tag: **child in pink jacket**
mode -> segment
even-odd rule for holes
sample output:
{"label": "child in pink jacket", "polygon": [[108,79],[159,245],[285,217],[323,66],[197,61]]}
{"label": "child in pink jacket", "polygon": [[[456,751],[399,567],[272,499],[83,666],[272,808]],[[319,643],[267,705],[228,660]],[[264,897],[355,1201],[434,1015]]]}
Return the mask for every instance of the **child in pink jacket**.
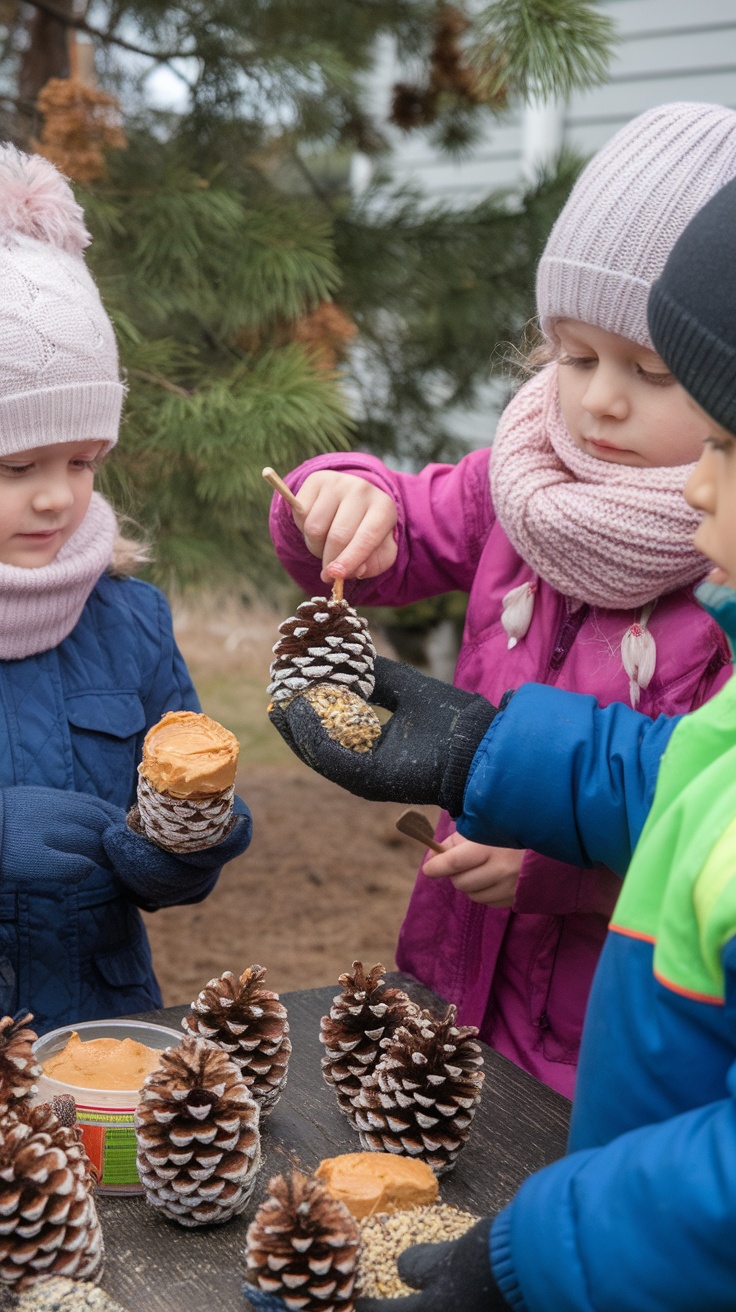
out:
{"label": "child in pink jacket", "polygon": [[[704,424],[652,348],[646,320],[647,295],[680,233],[705,202],[736,175],[736,113],[717,106],[673,103],[645,113],[622,129],[586,167],[552,231],[538,269],[537,304],[552,361],[521,388],[499,422],[492,453],[476,450],[456,466],[432,465],[417,475],[395,473],[370,455],[328,455],[306,462],[287,479],[307,512],[296,518],[280,498],[272,506],[272,532],[279,558],[302,588],[316,594],[336,575],[351,580],[345,591],[355,605],[401,605],[457,588],[469,592],[468,615],[454,682],[498,704],[505,691],[530,681],[594,695],[601,706],[622,700],[653,717],[695,710],[727,681],[731,657],[723,634],[692,597],[708,566],[691,543],[698,519],[681,494],[705,435]],[[478,1025],[484,1041],[552,1087],[572,1097],[581,1029],[590,983],[620,884],[612,872],[568,866],[534,853],[481,846],[461,838],[444,815],[437,830],[449,851],[424,862],[399,938],[397,964],[458,1006],[460,1023]]]}

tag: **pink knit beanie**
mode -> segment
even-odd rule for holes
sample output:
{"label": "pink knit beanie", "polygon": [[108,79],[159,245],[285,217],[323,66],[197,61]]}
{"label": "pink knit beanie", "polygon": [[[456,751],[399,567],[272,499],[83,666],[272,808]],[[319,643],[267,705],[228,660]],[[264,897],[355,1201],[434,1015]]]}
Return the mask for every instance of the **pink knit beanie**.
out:
{"label": "pink knit beanie", "polygon": [[116,443],[125,388],[120,380],[115,336],[96,286],[84,262],[83,252],[90,240],[80,208],[66,179],[43,157],[23,154],[10,144],[0,145],[0,456],[38,446],[91,438],[105,441],[108,449]]}
{"label": "pink knit beanie", "polygon": [[580,176],[549,237],[537,272],[537,307],[543,331],[553,339],[555,320],[568,318],[587,323],[651,347],[647,321],[647,301],[650,288],[662,272],[669,253],[691,219],[718,190],[736,176],[736,112],[717,105],[684,102],[661,105],[634,118],[597,153]]}

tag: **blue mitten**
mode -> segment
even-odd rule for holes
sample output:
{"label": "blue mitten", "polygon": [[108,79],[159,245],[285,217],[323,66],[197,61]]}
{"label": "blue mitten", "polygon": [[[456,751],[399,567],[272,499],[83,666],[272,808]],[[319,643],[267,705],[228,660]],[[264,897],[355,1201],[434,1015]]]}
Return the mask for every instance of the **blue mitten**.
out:
{"label": "blue mitten", "polygon": [[115,873],[138,904],[147,908],[184,903],[189,904],[203,900],[213,888],[224,865],[247,849],[252,836],[252,821],[247,805],[236,796],[234,800],[235,823],[228,835],[217,845],[191,853],[170,853],[128,827],[122,812],[116,811],[117,823],[109,827],[104,836],[104,849]]}
{"label": "blue mitten", "polygon": [[98,797],[78,792],[32,786],[17,786],[0,789],[0,862],[4,873],[17,882],[39,883],[45,880],[79,882],[99,868],[111,869],[104,847],[104,834],[123,815],[120,809]]}

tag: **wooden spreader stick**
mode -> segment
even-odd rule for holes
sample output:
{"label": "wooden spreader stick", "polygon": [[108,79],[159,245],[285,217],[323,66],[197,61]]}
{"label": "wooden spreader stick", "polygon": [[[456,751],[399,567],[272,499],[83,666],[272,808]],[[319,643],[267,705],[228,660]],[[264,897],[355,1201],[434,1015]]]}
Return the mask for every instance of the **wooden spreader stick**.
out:
{"label": "wooden spreader stick", "polygon": [[305,514],[305,508],[280,477],[271,467],[265,467],[262,471],[262,476],[282,497],[292,508],[301,514]]}
{"label": "wooden spreader stick", "polygon": [[[298,514],[306,514],[305,509],[280,476],[270,467],[265,467],[262,471],[262,476]],[[343,601],[344,579],[337,578],[333,581],[332,600]]]}
{"label": "wooden spreader stick", "polygon": [[396,828],[403,834],[419,842],[425,847],[429,848],[436,853],[444,853],[447,849],[434,838],[433,829],[428,819],[422,812],[412,809],[408,809],[402,813],[396,822]]}

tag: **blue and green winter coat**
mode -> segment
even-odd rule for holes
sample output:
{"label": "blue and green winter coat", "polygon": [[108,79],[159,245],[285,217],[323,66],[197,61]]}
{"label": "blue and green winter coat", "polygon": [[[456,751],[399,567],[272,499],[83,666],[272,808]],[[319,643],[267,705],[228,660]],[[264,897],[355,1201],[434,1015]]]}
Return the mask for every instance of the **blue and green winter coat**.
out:
{"label": "blue and green winter coat", "polygon": [[[591,866],[600,861],[626,875],[595,977],[584,1029],[568,1156],[530,1178],[492,1225],[490,1240],[493,1272],[511,1308],[539,1312],[728,1312],[736,1308],[736,676],[709,704],[681,720],[649,720],[620,704],[600,711],[593,699],[531,684],[519,690],[488,731],[472,765],[459,829],[467,838],[490,844],[530,846],[565,861]],[[531,816],[523,801],[532,777],[538,800]]]}
{"label": "blue and green winter coat", "polygon": [[[200,901],[213,889],[223,861],[236,854],[227,841],[205,854],[178,860],[124,829],[125,812],[134,801],[143,737],[166,710],[200,710],[199,701],[173,635],[170,609],[161,592],[142,581],[101,576],[74,630],[58,647],[23,659],[0,662],[0,1015],[30,1007],[40,1033],[58,1025],[146,1010],[162,1004],[140,910]],[[76,856],[65,804],[60,792],[31,792],[36,789],[70,791],[104,800],[102,823],[117,826],[118,834],[146,859],[142,862],[111,861],[102,843],[91,835]],[[248,845],[250,820],[239,826],[238,851]],[[39,835],[59,832],[49,845],[39,845]],[[247,808],[239,802],[236,811],[247,816]]]}

